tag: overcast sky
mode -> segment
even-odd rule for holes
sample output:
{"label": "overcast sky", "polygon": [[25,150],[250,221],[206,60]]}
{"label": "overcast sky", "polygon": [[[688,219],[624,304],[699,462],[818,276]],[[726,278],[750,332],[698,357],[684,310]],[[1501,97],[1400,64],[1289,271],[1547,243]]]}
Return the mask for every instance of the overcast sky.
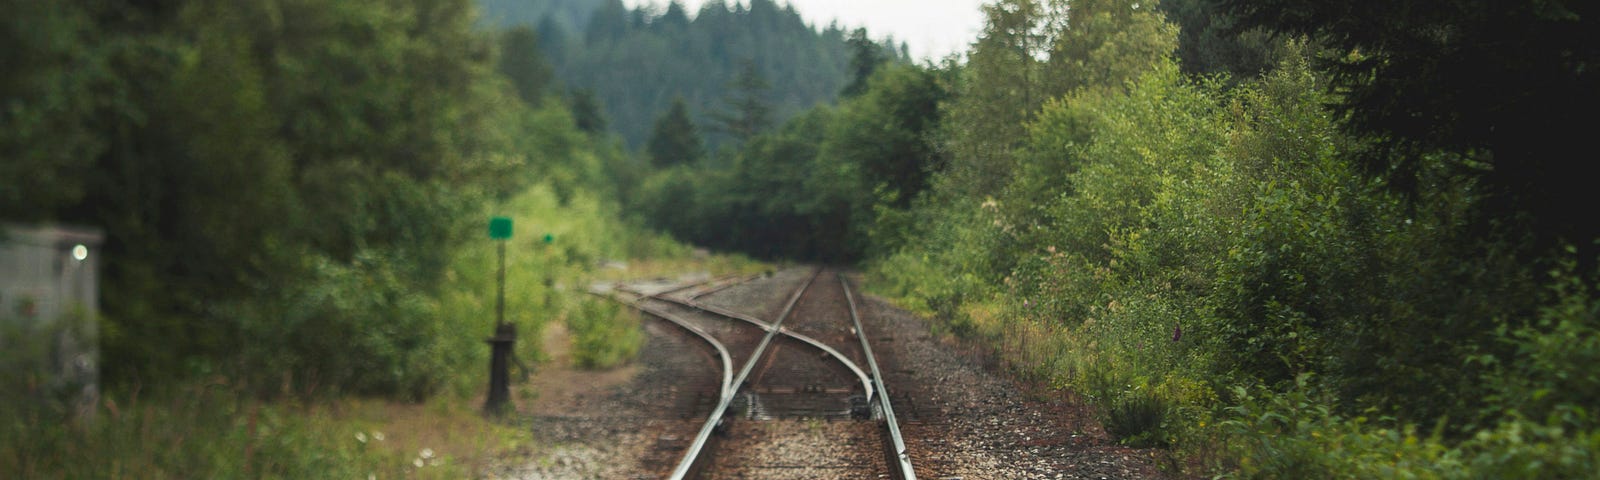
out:
{"label": "overcast sky", "polygon": [[[848,30],[860,26],[865,26],[875,40],[891,34],[897,42],[902,41],[908,44],[912,56],[919,61],[925,58],[939,59],[950,53],[964,52],[977,35],[982,25],[982,15],[979,9],[985,0],[775,0],[779,5],[790,4],[810,23],[821,29],[837,18],[841,27]],[[623,0],[626,5],[633,7],[643,4],[655,5],[658,12],[664,10],[669,0]],[[679,0],[692,16],[706,0]],[[736,0],[747,4],[749,0]],[[735,0],[727,0],[731,5]]]}

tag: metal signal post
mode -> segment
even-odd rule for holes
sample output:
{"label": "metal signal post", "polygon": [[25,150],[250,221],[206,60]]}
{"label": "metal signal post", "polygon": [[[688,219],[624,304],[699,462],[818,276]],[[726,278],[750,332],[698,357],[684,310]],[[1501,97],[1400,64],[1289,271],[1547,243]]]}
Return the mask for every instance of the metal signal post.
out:
{"label": "metal signal post", "polygon": [[492,217],[489,226],[490,238],[497,241],[499,264],[497,277],[498,289],[496,308],[496,326],[494,336],[486,340],[492,348],[489,389],[484,409],[486,413],[493,415],[503,414],[509,401],[509,364],[516,335],[514,326],[506,323],[504,319],[505,287],[505,257],[506,243],[512,232],[512,220],[507,217]]}

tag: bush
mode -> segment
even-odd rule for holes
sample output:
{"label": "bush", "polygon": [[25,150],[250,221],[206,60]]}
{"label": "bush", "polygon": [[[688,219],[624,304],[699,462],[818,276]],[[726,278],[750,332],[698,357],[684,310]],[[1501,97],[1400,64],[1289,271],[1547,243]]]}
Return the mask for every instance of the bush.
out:
{"label": "bush", "polygon": [[567,325],[572,335],[573,349],[573,361],[580,367],[594,369],[608,369],[628,363],[634,359],[643,343],[644,335],[640,329],[637,316],[625,311],[614,302],[586,299],[579,304],[579,308],[567,317]]}
{"label": "bush", "polygon": [[370,250],[361,252],[349,265],[313,256],[310,277],[278,293],[264,310],[240,309],[242,342],[238,360],[250,383],[265,393],[277,393],[275,389],[287,387],[300,394],[353,394],[388,395],[419,401],[442,387],[453,366],[441,350],[450,330],[432,314],[437,310],[431,298],[416,289],[405,276],[406,261]]}
{"label": "bush", "polygon": [[1103,423],[1108,433],[1125,444],[1137,447],[1162,446],[1167,444],[1167,439],[1164,435],[1163,424],[1167,421],[1168,406],[1166,401],[1152,392],[1140,389],[1128,393],[1111,405]]}
{"label": "bush", "polygon": [[1592,410],[1596,399],[1600,399],[1600,374],[1594,367],[1600,364],[1600,299],[1595,296],[1595,288],[1576,273],[1575,249],[1568,246],[1566,255],[1550,273],[1549,299],[1536,319],[1515,327],[1505,327],[1499,332],[1503,341],[1510,343],[1515,349],[1514,353],[1498,357],[1490,355],[1475,357],[1476,361],[1498,367],[1489,377],[1495,409],[1512,409],[1532,419],[1561,418],[1572,427],[1593,429],[1600,420]]}
{"label": "bush", "polygon": [[1508,416],[1493,427],[1479,431],[1468,440],[1454,445],[1443,438],[1444,420],[1437,423],[1431,436],[1418,436],[1416,426],[1385,417],[1373,420],[1363,416],[1348,417],[1337,414],[1331,397],[1312,386],[1305,376],[1300,376],[1292,389],[1282,393],[1235,388],[1236,405],[1226,409],[1228,416],[1221,424],[1238,471],[1228,476],[1243,478],[1401,478],[1510,479],[1591,478],[1600,466],[1600,431],[1578,426],[1568,417],[1557,415],[1545,422],[1530,421],[1517,415]]}

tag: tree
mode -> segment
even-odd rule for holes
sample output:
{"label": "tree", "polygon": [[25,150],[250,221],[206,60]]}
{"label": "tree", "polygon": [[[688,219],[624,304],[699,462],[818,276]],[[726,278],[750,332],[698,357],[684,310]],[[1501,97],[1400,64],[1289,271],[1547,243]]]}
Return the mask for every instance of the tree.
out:
{"label": "tree", "polygon": [[607,0],[590,18],[587,26],[584,30],[586,44],[592,47],[600,43],[618,40],[626,34],[629,28],[627,16],[628,11],[620,0]]}
{"label": "tree", "polygon": [[570,96],[570,106],[576,126],[582,131],[592,134],[596,134],[606,130],[607,124],[597,100],[592,90],[585,88],[572,89]]}
{"label": "tree", "polygon": [[954,156],[952,166],[953,182],[977,198],[1000,189],[1009,182],[1014,162],[1013,151],[1021,142],[1025,133],[1023,125],[1038,109],[1044,99],[1040,69],[1041,59],[1050,46],[1045,6],[1038,0],[1003,0],[983,7],[986,21],[983,32],[969,53],[969,62],[960,72],[958,95],[949,108],[948,145]]}
{"label": "tree", "polygon": [[735,78],[728,86],[729,94],[723,101],[729,106],[727,111],[717,113],[712,116],[718,123],[720,131],[731,135],[741,143],[745,142],[768,128],[771,124],[772,108],[766,97],[766,92],[771,86],[753,61],[745,60]]}
{"label": "tree", "polygon": [[[471,0],[377,1],[335,5],[310,0],[146,2],[119,4],[92,1],[0,2],[7,15],[0,23],[0,62],[7,66],[0,79],[0,215],[23,221],[52,220],[104,227],[108,261],[101,272],[103,322],[115,334],[103,337],[107,380],[171,378],[202,371],[223,371],[245,382],[269,383],[260,372],[318,371],[319,379],[296,377],[294,383],[324,382],[363,392],[421,394],[437,384],[443,364],[428,356],[437,351],[428,327],[437,323],[423,312],[452,257],[463,219],[491,196],[526,184],[513,180],[530,165],[510,144],[524,135],[524,107],[494,75],[493,38],[474,33]],[[345,338],[338,346],[306,338]]]}
{"label": "tree", "polygon": [[1159,3],[1159,10],[1166,14],[1168,20],[1180,27],[1177,55],[1184,73],[1195,74],[1228,73],[1234,81],[1241,81],[1255,77],[1270,69],[1280,56],[1282,39],[1275,39],[1267,32],[1260,29],[1237,31],[1234,27],[1235,19],[1223,12],[1219,11],[1211,0],[1164,0]]}
{"label": "tree", "polygon": [[866,192],[881,191],[889,207],[904,209],[928,186],[928,178],[937,167],[939,155],[933,143],[933,134],[939,126],[939,104],[949,96],[938,82],[934,72],[910,65],[885,65],[874,74],[862,94],[842,104],[829,130],[828,143],[818,163],[826,164],[847,164],[862,177],[850,187]]}
{"label": "tree", "polygon": [[48,220],[55,208],[78,201],[84,194],[90,160],[104,150],[105,143],[90,126],[99,100],[94,87],[105,84],[103,69],[97,66],[101,55],[90,43],[93,26],[91,13],[76,2],[35,2],[23,0],[0,1],[0,9],[7,12],[0,25],[0,65],[6,65],[0,76],[0,97],[5,104],[0,110],[0,218],[12,221]]}
{"label": "tree", "polygon": [[647,152],[653,165],[660,168],[678,165],[692,164],[698,161],[704,154],[702,143],[696,128],[690,118],[685,102],[681,97],[674,99],[668,111],[658,118],[647,146]]}
{"label": "tree", "polygon": [[1047,86],[1049,96],[1056,96],[1082,88],[1123,89],[1127,83],[1170,56],[1177,47],[1175,26],[1165,22],[1163,14],[1138,0],[1073,0],[1064,27],[1054,39],[1050,54],[1049,67],[1053,82]]}
{"label": "tree", "polygon": [[522,100],[531,105],[537,105],[552,77],[551,67],[544,60],[535,32],[526,26],[516,26],[504,32],[501,37],[501,57],[498,65],[499,71],[509,79]]}
{"label": "tree", "polygon": [[1562,0],[1523,2],[1468,0],[1450,2],[1396,1],[1360,5],[1312,0],[1212,0],[1222,11],[1239,19],[1235,29],[1263,28],[1290,35],[1305,35],[1333,50],[1322,59],[1333,74],[1333,89],[1344,93],[1340,108],[1350,119],[1349,128],[1378,144],[1368,156],[1369,169],[1389,177],[1392,185],[1410,193],[1426,187],[1418,182],[1424,153],[1453,152],[1457,168],[1483,180],[1492,192],[1483,219],[1486,224],[1502,222],[1520,211],[1532,214],[1531,228],[1547,248],[1564,240],[1582,246],[1591,258],[1600,226],[1582,205],[1594,205],[1600,198],[1587,173],[1593,162],[1585,155],[1592,130],[1586,122],[1600,107],[1600,77],[1593,66],[1600,65],[1600,3]]}
{"label": "tree", "polygon": [[[595,33],[595,41],[585,42],[582,27],[567,29],[580,36],[568,44],[540,39],[564,84],[590,88],[604,107],[610,129],[632,148],[643,149],[657,116],[668,108],[671,97],[682,96],[689,105],[707,109],[695,118],[706,121],[710,112],[718,109],[746,59],[755,59],[760,72],[770,84],[761,97],[769,105],[768,124],[774,124],[818,103],[832,102],[848,79],[849,50],[842,32],[813,29],[794,11],[770,4],[750,6],[748,2],[707,1],[699,4],[696,14],[690,15],[681,0],[676,5],[663,1],[659,7],[644,4],[634,10],[605,13],[608,6],[592,17],[604,29],[615,23],[624,29],[617,35]],[[708,151],[736,139],[719,130],[703,131]],[[715,129],[718,123],[709,120],[702,129]],[[610,0],[586,0],[598,6]],[[628,27],[636,19],[642,28]],[[620,23],[605,19],[616,15]]]}
{"label": "tree", "polygon": [[858,28],[851,33],[847,41],[850,47],[851,55],[850,65],[853,76],[850,82],[841,92],[841,97],[850,97],[858,95],[865,91],[867,87],[867,82],[879,65],[886,60],[881,47],[869,38],[864,28]]}

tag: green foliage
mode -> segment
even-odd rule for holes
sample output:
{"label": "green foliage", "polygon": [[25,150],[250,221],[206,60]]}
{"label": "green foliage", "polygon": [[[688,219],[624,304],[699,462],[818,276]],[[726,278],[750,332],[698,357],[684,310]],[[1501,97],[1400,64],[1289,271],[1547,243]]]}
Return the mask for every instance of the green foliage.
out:
{"label": "green foliage", "polygon": [[992,277],[993,263],[1005,260],[994,258],[999,248],[993,248],[995,243],[1003,240],[1003,231],[997,227],[999,222],[994,202],[990,200],[982,203],[972,201],[952,202],[944,206],[949,210],[915,211],[908,238],[916,238],[918,242],[875,261],[874,276],[887,284],[886,292],[914,310],[931,313],[958,332],[972,333],[978,329],[963,307],[990,299],[999,288]]}
{"label": "green foliage", "polygon": [[[386,394],[414,400],[424,399],[442,388],[458,364],[449,363],[440,340],[453,330],[433,316],[433,300],[405,281],[406,261],[367,249],[348,264],[320,259],[310,266],[310,273],[294,286],[273,293],[282,297],[261,300],[237,313],[241,337],[250,339],[235,354],[243,372],[260,372],[246,377],[259,383],[255,387],[264,391],[291,385],[300,393],[363,394]],[[260,304],[275,306],[260,310]]]}
{"label": "green foliage", "polygon": [[1235,28],[1236,20],[1220,11],[1214,2],[1207,0],[1163,0],[1158,7],[1180,30],[1176,56],[1185,73],[1198,75],[1213,74],[1225,74],[1236,81],[1251,79],[1269,71],[1281,60],[1281,40],[1260,29],[1241,31]]}
{"label": "green foliage", "polygon": [[1366,159],[1371,172],[1391,179],[1393,187],[1412,192],[1427,190],[1418,156],[1439,152],[1459,153],[1455,163],[1467,175],[1482,182],[1488,197],[1478,207],[1490,211],[1476,219],[1488,225],[1520,214],[1536,245],[1524,259],[1553,252],[1563,242],[1576,244],[1588,259],[1598,253],[1591,240],[1600,236],[1600,225],[1568,206],[1594,203],[1594,192],[1584,177],[1589,162],[1565,153],[1581,150],[1587,129],[1569,120],[1600,108],[1600,82],[1587,67],[1600,61],[1600,42],[1594,42],[1600,5],[1577,1],[1504,2],[1473,0],[1438,6],[1401,0],[1359,9],[1317,1],[1287,0],[1260,1],[1212,0],[1221,11],[1237,20],[1236,28],[1260,28],[1279,33],[1308,36],[1328,48],[1322,63],[1342,95],[1335,100],[1351,131],[1376,144]]}
{"label": "green foliage", "polygon": [[[14,190],[15,176],[0,180],[5,195],[22,191],[25,204],[5,203],[4,215],[15,220],[55,220],[103,226],[108,233],[102,274],[104,366],[109,386],[158,385],[195,376],[226,375],[254,393],[367,394],[419,399],[459,383],[464,365],[477,365],[478,335],[463,336],[452,326],[468,296],[489,296],[493,289],[458,284],[456,275],[489,271],[487,263],[472,265],[487,204],[508,201],[535,185],[554,202],[541,208],[584,217],[594,237],[624,237],[602,219],[617,215],[595,198],[616,193],[612,175],[627,159],[620,149],[583,132],[559,102],[537,102],[542,87],[535,62],[531,31],[506,33],[501,77],[494,61],[493,37],[473,32],[469,0],[372,0],[332,3],[297,0],[261,0],[119,7],[73,1],[17,7],[7,19],[5,35],[20,38],[5,54],[28,68],[3,76],[7,98],[30,99],[7,108],[4,147],[53,194]],[[631,249],[620,241],[560,252],[558,265],[588,265]],[[33,152],[63,141],[71,161]],[[50,76],[64,68],[84,72],[83,84]],[[559,315],[561,307],[546,302],[529,310]],[[82,170],[57,182],[49,171]],[[39,32],[14,27],[49,27]]]}
{"label": "green foliage", "polygon": [[1227,407],[1227,416],[1220,426],[1228,435],[1229,444],[1238,462],[1236,476],[1241,478],[1465,478],[1458,453],[1443,447],[1438,437],[1418,438],[1414,427],[1390,428],[1375,426],[1365,417],[1347,418],[1335,413],[1328,397],[1315,391],[1307,382],[1308,377],[1302,376],[1296,379],[1296,387],[1282,394],[1235,389],[1236,406]]}
{"label": "green foliage", "polygon": [[1168,414],[1165,400],[1155,394],[1142,391],[1135,391],[1110,404],[1103,423],[1107,433],[1129,445],[1141,447],[1164,445],[1166,439],[1162,438],[1163,424]]}
{"label": "green foliage", "polygon": [[646,153],[652,164],[659,169],[677,165],[694,165],[705,155],[700,136],[687,111],[687,107],[682,98],[673,101],[670,108],[657,119],[646,148]]}
{"label": "green foliage", "polygon": [[880,65],[887,60],[884,47],[871,40],[864,28],[859,28],[851,32],[847,41],[851,50],[850,65],[853,74],[848,82],[839,95],[846,98],[858,95],[866,90],[868,80]]}
{"label": "green foliage", "polygon": [[1441,434],[1444,424],[1442,419],[1431,436],[1418,436],[1416,425],[1389,426],[1394,419],[1338,415],[1330,395],[1316,390],[1304,376],[1297,378],[1295,387],[1282,393],[1258,392],[1236,387],[1237,405],[1227,409],[1227,418],[1220,423],[1238,470],[1228,476],[1240,478],[1527,478],[1589,478],[1600,463],[1600,432],[1554,419],[1540,423],[1512,415],[1458,443],[1446,442]]}
{"label": "green foliage", "polygon": [[576,311],[567,317],[567,325],[573,336],[573,360],[579,367],[597,369],[608,369],[627,363],[636,355],[644,340],[644,335],[638,323],[638,317],[630,312],[626,312],[614,302],[590,298],[580,303]]}
{"label": "green foliage", "polygon": [[[1138,16],[1130,3],[1073,2],[1064,30],[1049,22],[1032,38],[1027,18],[1050,18],[1054,5],[1035,12],[1014,1],[991,6],[990,25],[962,73],[957,98],[944,109],[950,167],[932,178],[932,188],[896,219],[907,242],[871,261],[878,288],[960,332],[994,341],[1009,367],[1074,390],[1096,404],[1109,433],[1134,446],[1218,441],[1243,446],[1225,455],[1224,466],[1254,478],[1526,477],[1570,475],[1592,458],[1586,365],[1593,362],[1595,309],[1575,262],[1549,283],[1561,285],[1545,297],[1533,276],[1522,216],[1483,221],[1487,197],[1472,153],[1438,153],[1409,160],[1426,190],[1410,196],[1395,194],[1392,184],[1361,167],[1374,142],[1349,133],[1331,104],[1341,101],[1327,74],[1313,67],[1317,49],[1295,40],[1272,49],[1284,61],[1257,78],[1185,77],[1169,54],[1173,30],[1154,16]],[[1024,82],[1037,59],[1016,57],[1023,38],[1051,39],[1050,67],[1064,69],[1047,81]],[[1431,438],[1417,438],[1411,425],[1438,422]],[[1206,423],[1220,414],[1227,418],[1223,440]],[[1038,107],[1027,102],[1028,92],[1051,91]],[[1262,390],[1230,390],[1242,383]]]}
{"label": "green foliage", "polygon": [[[727,93],[723,100],[726,105],[725,110],[711,113],[716,125],[716,130],[731,136],[740,145],[771,127],[772,106],[766,98],[771,87],[769,82],[752,61],[742,61],[739,70],[726,87]],[[682,102],[674,102],[675,107]]]}
{"label": "green foliage", "polygon": [[1600,299],[1595,298],[1595,287],[1576,272],[1575,248],[1569,247],[1566,255],[1550,273],[1549,300],[1541,309],[1536,319],[1514,327],[1507,326],[1496,332],[1515,349],[1502,356],[1483,355],[1474,359],[1496,368],[1489,376],[1494,404],[1511,408],[1530,419],[1545,419],[1553,425],[1592,431],[1600,427],[1600,419],[1595,416],[1593,400],[1600,397],[1600,375],[1591,368],[1600,358]]}
{"label": "green foliage", "polygon": [[575,124],[580,130],[592,134],[598,134],[607,130],[607,124],[592,90],[579,88],[571,91],[569,108],[573,113]]}
{"label": "green foliage", "polygon": [[935,70],[903,65],[885,65],[876,69],[864,91],[833,108],[819,107],[798,116],[773,131],[751,137],[738,151],[726,153],[723,160],[689,168],[675,167],[652,173],[629,201],[647,222],[686,240],[714,248],[736,249],[762,258],[795,257],[848,262],[860,258],[875,239],[883,250],[903,231],[888,225],[906,222],[905,213],[927,187],[928,177],[942,166],[942,157],[932,137],[939,127],[938,107],[947,94]]}
{"label": "green foliage", "polygon": [[[619,345],[608,345],[609,337],[588,337],[594,342],[574,351],[574,356],[610,356],[612,362],[629,362],[638,346],[626,348],[630,333],[620,333],[619,319],[597,317],[594,310],[605,305],[593,305],[583,292],[601,260],[684,257],[689,253],[680,244],[614,220],[621,217],[615,204],[586,189],[563,202],[553,187],[537,186],[484,211],[478,219],[497,215],[514,217],[515,232],[506,245],[506,321],[517,326],[516,354],[530,364],[548,358],[538,345],[549,322],[565,322],[575,334],[574,321],[601,328],[592,332],[604,334],[614,333]],[[487,380],[482,366],[489,360],[481,339],[494,332],[498,251],[493,242],[480,238],[455,250],[451,264],[444,273],[432,321],[453,334],[440,335],[433,353],[442,363],[455,367],[446,386],[464,394],[479,391]],[[554,241],[546,245],[541,237],[548,233]]]}
{"label": "green foliage", "polygon": [[415,467],[411,453],[379,447],[380,440],[368,440],[356,423],[331,417],[327,412],[305,407],[264,405],[232,392],[229,385],[214,382],[183,387],[156,400],[118,397],[93,407],[94,421],[69,422],[51,414],[11,415],[9,408],[0,407],[0,472],[11,478],[49,479],[150,478],[365,478],[370,475],[382,478],[459,478],[469,475],[466,466],[450,458],[435,458],[434,464]]}
{"label": "green foliage", "polygon": [[1591,427],[1581,429],[1559,421],[1550,421],[1543,423],[1515,419],[1502,422],[1494,428],[1482,431],[1460,446],[1463,462],[1470,466],[1471,478],[1584,478],[1592,476],[1600,467],[1600,432]]}
{"label": "green foliage", "polygon": [[[588,19],[574,26],[541,29],[541,42],[559,77],[565,84],[592,89],[612,127],[631,149],[645,146],[650,138],[653,122],[679,96],[699,113],[693,120],[707,126],[716,122],[712,114],[728,95],[728,87],[748,68],[772,84],[770,89],[750,94],[769,108],[768,125],[776,125],[820,103],[832,101],[850,80],[851,49],[846,41],[847,32],[836,25],[808,25],[792,7],[769,0],[742,2],[704,2],[696,13],[685,11],[682,6],[641,4],[630,10],[622,1],[585,1],[592,9],[581,16]],[[527,2],[515,9],[498,0],[482,0],[486,10],[505,13],[506,24],[522,17],[527,26],[546,10],[557,13],[552,25],[568,23],[568,1]],[[712,152],[751,130],[735,134],[709,131],[705,141]],[[545,38],[546,31],[570,32],[572,39]]]}
{"label": "green foliage", "polygon": [[7,1],[0,4],[7,14],[0,22],[0,64],[6,66],[0,81],[0,97],[5,103],[0,109],[0,217],[20,222],[44,219],[52,209],[78,201],[86,193],[87,183],[85,177],[93,157],[105,150],[105,142],[90,125],[96,110],[103,107],[107,100],[94,92],[108,81],[104,68],[108,49],[96,44],[92,13],[78,2]]}
{"label": "green foliage", "polygon": [[544,60],[537,34],[526,26],[512,28],[501,34],[498,70],[510,80],[518,95],[525,102],[536,105],[542,98],[552,79],[551,66]]}
{"label": "green foliage", "polygon": [[1167,59],[1177,47],[1177,30],[1153,5],[1132,0],[1075,0],[1070,2],[1065,25],[1055,39],[1050,52],[1049,73],[1053,77],[1052,94],[1059,94],[1083,88],[1119,88],[1149,68]]}
{"label": "green foliage", "polygon": [[946,107],[945,142],[953,157],[951,167],[952,187],[963,189],[961,194],[977,197],[999,190],[1010,180],[1013,163],[1012,152],[1024,138],[1023,125],[1046,98],[1043,69],[1039,58],[1050,46],[1045,27],[1047,22],[1045,6],[1037,0],[1006,0],[983,6],[986,26],[970,52],[967,64],[957,72],[957,86],[953,88],[954,98]]}
{"label": "green foliage", "polygon": [[859,178],[848,178],[843,184],[859,191],[881,190],[889,197],[886,206],[903,210],[928,187],[928,176],[939,167],[939,154],[930,138],[939,125],[938,108],[949,94],[939,85],[934,71],[905,65],[885,65],[864,82],[865,86],[854,98],[841,104],[836,118],[831,122],[821,158],[826,173],[835,173],[849,167],[858,171],[845,173]]}

